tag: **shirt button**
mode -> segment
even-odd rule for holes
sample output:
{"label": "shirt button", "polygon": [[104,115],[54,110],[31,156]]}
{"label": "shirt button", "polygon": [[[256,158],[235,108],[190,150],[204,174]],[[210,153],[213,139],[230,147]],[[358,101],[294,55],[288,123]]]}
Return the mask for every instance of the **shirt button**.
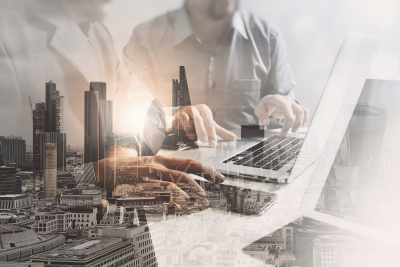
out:
{"label": "shirt button", "polygon": [[212,85],[212,89],[215,89],[216,87],[216,85],[215,80]]}

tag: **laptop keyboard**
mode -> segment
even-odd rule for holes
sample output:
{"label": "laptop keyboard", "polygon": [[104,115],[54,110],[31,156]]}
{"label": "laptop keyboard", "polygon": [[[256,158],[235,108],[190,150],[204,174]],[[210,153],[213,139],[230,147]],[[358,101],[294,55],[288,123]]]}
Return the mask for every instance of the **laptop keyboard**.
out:
{"label": "laptop keyboard", "polygon": [[288,137],[272,136],[266,140],[262,141],[242,152],[222,162],[225,163],[229,163],[233,162],[234,165],[241,165],[243,166],[259,168],[277,171],[279,169],[297,156],[300,150],[303,138],[292,137]]}

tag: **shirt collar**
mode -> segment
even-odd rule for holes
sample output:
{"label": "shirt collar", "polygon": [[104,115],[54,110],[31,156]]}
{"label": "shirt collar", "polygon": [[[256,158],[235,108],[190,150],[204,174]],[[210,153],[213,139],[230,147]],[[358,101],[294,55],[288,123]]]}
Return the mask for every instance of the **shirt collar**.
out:
{"label": "shirt collar", "polygon": [[174,29],[174,46],[179,44],[185,40],[185,39],[194,34],[192,29],[190,25],[190,23],[185,5],[184,5],[176,12],[173,25]]}
{"label": "shirt collar", "polygon": [[[174,41],[173,45],[176,46],[182,42],[190,36],[194,34],[194,33],[190,25],[189,17],[185,4],[180,9],[176,11],[173,25],[174,29]],[[236,30],[246,39],[248,39],[248,35],[247,35],[245,23],[241,12],[239,8],[233,15],[231,24],[232,28]]]}
{"label": "shirt collar", "polygon": [[243,18],[242,13],[239,8],[234,14],[232,20],[232,28],[233,28],[239,32],[245,39],[248,39],[248,36],[246,30],[245,23]]}

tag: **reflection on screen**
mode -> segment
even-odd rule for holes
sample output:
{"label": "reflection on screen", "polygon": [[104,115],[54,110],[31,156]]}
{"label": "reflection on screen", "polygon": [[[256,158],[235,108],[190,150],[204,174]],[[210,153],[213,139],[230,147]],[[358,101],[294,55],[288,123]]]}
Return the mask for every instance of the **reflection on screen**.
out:
{"label": "reflection on screen", "polygon": [[386,208],[399,197],[396,189],[398,168],[399,135],[400,101],[400,82],[396,81],[374,80],[367,80],[364,86],[356,106],[347,107],[352,111],[351,118],[328,176],[315,210],[348,220],[375,227],[387,227],[390,222],[384,217],[388,214]]}

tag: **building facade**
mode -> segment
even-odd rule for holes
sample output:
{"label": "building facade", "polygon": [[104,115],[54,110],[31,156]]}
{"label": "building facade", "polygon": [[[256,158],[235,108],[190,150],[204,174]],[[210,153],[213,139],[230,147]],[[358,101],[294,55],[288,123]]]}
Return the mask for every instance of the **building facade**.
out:
{"label": "building facade", "polygon": [[84,152],[84,163],[96,162],[105,158],[105,151],[106,133],[112,133],[113,128],[112,117],[112,101],[106,100],[106,83],[102,82],[90,82],[90,91],[85,91],[85,123]]}
{"label": "building facade", "polygon": [[50,200],[55,200],[57,195],[57,145],[53,143],[46,143],[45,145],[44,170],[43,172],[44,176],[44,194],[45,199]]}
{"label": "building facade", "polygon": [[0,196],[0,210],[25,209],[34,207],[33,206],[33,197],[27,195],[21,194],[11,194],[9,195],[4,195]]}
{"label": "building facade", "polygon": [[3,166],[1,167],[0,168],[0,184],[1,182],[0,191],[0,195],[12,194],[16,194],[17,188],[17,179],[16,168],[12,167],[7,167]]}
{"label": "building facade", "polygon": [[7,136],[0,136],[0,157],[2,158],[2,162],[0,162],[1,165],[9,165],[10,163],[14,163],[18,166],[27,164],[26,163],[26,142],[21,137]]}

